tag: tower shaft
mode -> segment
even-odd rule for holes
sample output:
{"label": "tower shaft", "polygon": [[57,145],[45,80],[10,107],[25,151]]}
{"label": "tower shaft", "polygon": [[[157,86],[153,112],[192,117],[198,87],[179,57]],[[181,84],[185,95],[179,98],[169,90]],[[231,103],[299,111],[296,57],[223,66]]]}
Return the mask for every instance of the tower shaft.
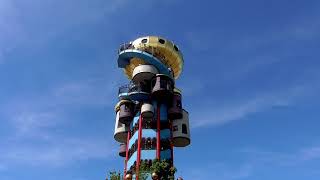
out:
{"label": "tower shaft", "polygon": [[[182,71],[183,61],[182,55],[176,45],[169,41],[159,37],[150,36],[141,38],[121,46],[119,51],[118,66],[124,69],[126,74],[130,81],[129,84],[120,87],[118,94],[119,101],[115,107],[116,117],[114,139],[121,143],[120,148],[119,155],[125,158],[124,176],[129,178],[138,179],[142,176],[149,176],[151,179],[151,174],[164,177],[168,175],[153,172],[156,160],[161,161],[165,161],[173,168],[173,151],[174,147],[184,147],[190,144],[190,136],[188,112],[182,109],[182,97],[181,92],[175,85],[175,81]],[[172,173],[169,177],[173,177]]]}

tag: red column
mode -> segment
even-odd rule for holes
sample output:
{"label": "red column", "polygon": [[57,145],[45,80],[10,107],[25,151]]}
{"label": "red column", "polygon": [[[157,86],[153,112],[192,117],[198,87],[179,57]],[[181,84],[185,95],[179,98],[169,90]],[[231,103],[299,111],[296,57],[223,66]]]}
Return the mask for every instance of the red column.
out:
{"label": "red column", "polygon": [[136,163],[137,161],[136,168],[136,179],[138,180],[139,178],[139,172],[141,157],[141,146],[142,130],[142,117],[140,113],[139,122],[138,138],[137,156],[137,160]]}
{"label": "red column", "polygon": [[130,135],[130,127],[129,130],[127,134],[129,134],[127,136],[126,151],[125,167],[124,170],[124,178],[126,176],[127,170],[127,164],[129,157],[128,158],[129,154],[129,149],[128,145],[129,147]]}
{"label": "red column", "polygon": [[161,149],[160,148],[161,138],[160,133],[161,129],[160,124],[160,105],[158,102],[157,109],[157,142],[156,153],[156,157],[159,161],[160,159],[160,153]]}
{"label": "red column", "polygon": [[169,124],[170,122],[170,138],[171,152],[172,165],[173,167],[173,154],[174,156],[173,149],[173,140],[172,142],[173,138],[173,136],[172,129],[173,131],[172,126],[172,121],[170,120]]}

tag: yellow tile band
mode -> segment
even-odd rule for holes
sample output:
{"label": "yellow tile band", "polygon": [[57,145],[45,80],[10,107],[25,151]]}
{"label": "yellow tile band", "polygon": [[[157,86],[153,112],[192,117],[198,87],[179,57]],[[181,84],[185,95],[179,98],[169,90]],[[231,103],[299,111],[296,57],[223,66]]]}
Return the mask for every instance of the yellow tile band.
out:
{"label": "yellow tile band", "polygon": [[[182,54],[176,45],[172,42],[168,40],[161,37],[155,36],[145,36],[147,37],[142,37],[137,39],[132,42],[133,48],[139,50],[144,51],[156,57],[169,68],[171,68],[174,74],[175,79],[177,79],[180,75],[182,71],[184,62]],[[132,79],[132,73],[134,69],[134,68],[141,64],[145,64],[144,60],[142,59],[135,58],[131,59],[130,64],[125,67],[124,71],[126,75],[127,75],[129,79]]]}

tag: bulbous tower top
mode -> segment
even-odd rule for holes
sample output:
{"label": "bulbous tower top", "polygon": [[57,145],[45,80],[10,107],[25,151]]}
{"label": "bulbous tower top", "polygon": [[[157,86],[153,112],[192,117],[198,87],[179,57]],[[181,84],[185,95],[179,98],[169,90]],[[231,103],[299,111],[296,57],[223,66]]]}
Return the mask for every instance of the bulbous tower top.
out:
{"label": "bulbous tower top", "polygon": [[[129,79],[132,79],[132,74],[134,69],[138,66],[144,64],[151,64],[155,65],[162,64],[157,67],[161,66],[168,69],[174,78],[177,79],[180,75],[183,69],[184,59],[183,61],[183,56],[178,46],[171,41],[161,37],[157,36],[144,36],[146,37],[141,37],[131,42],[121,46],[119,52],[119,57],[123,54],[123,52],[132,50],[141,51],[146,54],[152,55],[156,60],[156,64],[151,62],[142,56],[131,56],[127,57],[126,56],[127,60],[126,64],[122,65],[125,73]],[[118,65],[119,63],[119,59],[122,60],[122,58],[118,58]]]}

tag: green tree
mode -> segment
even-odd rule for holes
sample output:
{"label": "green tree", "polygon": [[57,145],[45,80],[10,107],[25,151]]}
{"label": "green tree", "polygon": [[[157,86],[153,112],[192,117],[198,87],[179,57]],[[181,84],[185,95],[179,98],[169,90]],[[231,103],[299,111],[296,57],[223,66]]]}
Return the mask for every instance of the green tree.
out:
{"label": "green tree", "polygon": [[112,180],[121,180],[122,174],[121,176],[120,172],[112,171],[110,172],[109,173],[109,179]]}
{"label": "green tree", "polygon": [[[176,172],[177,171],[175,167],[171,166],[171,164],[169,161],[165,160],[161,160],[154,159],[156,160],[153,160],[151,167],[144,161],[141,161],[140,163],[139,176],[139,180],[147,180],[150,175],[154,172],[159,176],[159,180],[174,180],[174,175]],[[109,179],[107,180],[122,180],[123,175],[120,173],[115,171],[111,171],[110,173],[109,171]]]}
{"label": "green tree", "polygon": [[176,172],[177,171],[175,167],[171,166],[170,162],[169,162],[166,160],[154,160],[150,169],[150,170],[158,175],[160,180],[168,180],[168,179],[172,180],[174,179],[174,175]]}
{"label": "green tree", "polygon": [[147,180],[148,176],[149,173],[150,175],[150,167],[143,161],[140,162],[139,176],[139,180]]}

